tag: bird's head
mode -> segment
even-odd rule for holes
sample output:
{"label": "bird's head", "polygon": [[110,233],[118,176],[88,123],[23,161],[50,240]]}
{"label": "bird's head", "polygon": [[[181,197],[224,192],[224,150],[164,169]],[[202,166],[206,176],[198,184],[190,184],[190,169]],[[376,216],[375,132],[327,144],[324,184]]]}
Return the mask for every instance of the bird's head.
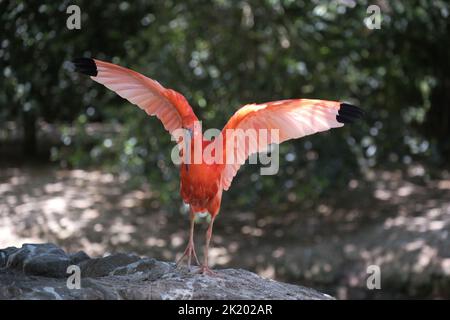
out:
{"label": "bird's head", "polygon": [[197,120],[192,120],[194,121],[189,121],[184,123],[183,125],[183,129],[185,129],[188,136],[188,138],[192,139],[197,138],[202,135],[202,126],[201,122]]}
{"label": "bird's head", "polygon": [[196,119],[192,121],[184,121],[182,127],[184,130],[184,136],[183,151],[181,151],[180,155],[185,156],[183,161],[187,172],[189,169],[189,164],[191,160],[191,156],[192,148],[194,148],[194,144],[202,141],[202,131],[201,122]]}

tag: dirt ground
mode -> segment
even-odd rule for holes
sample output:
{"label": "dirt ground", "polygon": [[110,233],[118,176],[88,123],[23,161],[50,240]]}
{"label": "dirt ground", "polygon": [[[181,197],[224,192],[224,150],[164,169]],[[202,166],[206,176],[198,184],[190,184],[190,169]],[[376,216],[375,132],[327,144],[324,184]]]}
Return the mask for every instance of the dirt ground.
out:
{"label": "dirt ground", "polygon": [[[280,213],[257,210],[253,212],[240,212],[239,208],[227,205],[216,221],[210,258],[211,264],[216,268],[228,267],[249,269],[269,278],[313,287],[342,299],[351,298],[450,298],[450,176],[448,172],[439,173],[435,179],[429,179],[425,168],[417,164],[404,171],[379,171],[368,174],[365,182],[352,180],[347,188],[329,196],[312,209],[304,210],[295,209]],[[0,168],[0,248],[32,242],[53,242],[70,251],[84,250],[91,256],[105,255],[112,252],[125,251],[166,260],[174,260],[183,252],[188,234],[188,221],[186,209],[174,214],[160,209],[154,195],[155,186],[146,186],[136,189],[128,189],[125,178],[94,170],[62,170],[47,166],[27,167],[8,166]],[[367,268],[371,265],[379,266],[381,273],[381,289],[369,290],[367,286]],[[202,257],[206,219],[199,219],[196,229],[197,251]]]}

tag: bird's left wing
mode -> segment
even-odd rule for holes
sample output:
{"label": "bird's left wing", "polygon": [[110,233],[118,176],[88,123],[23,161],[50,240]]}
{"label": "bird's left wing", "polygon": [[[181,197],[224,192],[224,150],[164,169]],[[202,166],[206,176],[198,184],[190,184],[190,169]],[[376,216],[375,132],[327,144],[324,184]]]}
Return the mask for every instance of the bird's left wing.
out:
{"label": "bird's left wing", "polygon": [[181,128],[184,122],[198,120],[192,109],[183,95],[171,89],[165,88],[156,81],[132,70],[113,64],[95,59],[85,58],[78,58],[73,61],[77,71],[89,75],[95,81],[105,86],[130,102],[136,105],[145,111],[148,115],[154,115],[161,120],[166,130],[172,134],[174,130]]}
{"label": "bird's left wing", "polygon": [[[244,164],[250,154],[267,150],[268,145],[272,143],[279,143],[334,128],[341,127],[346,123],[350,123],[361,117],[363,113],[361,109],[350,104],[333,101],[302,99],[291,99],[258,104],[250,104],[239,109],[230,119],[222,131],[222,139],[215,139],[222,144],[224,164],[222,174],[221,183],[224,190],[228,190],[234,177],[242,164]],[[241,142],[227,145],[227,134],[230,130],[238,135],[236,140]],[[238,129],[241,129],[241,135],[250,128],[256,134],[240,137]],[[266,138],[260,140],[260,134],[266,134]],[[233,159],[231,162],[224,159]]]}

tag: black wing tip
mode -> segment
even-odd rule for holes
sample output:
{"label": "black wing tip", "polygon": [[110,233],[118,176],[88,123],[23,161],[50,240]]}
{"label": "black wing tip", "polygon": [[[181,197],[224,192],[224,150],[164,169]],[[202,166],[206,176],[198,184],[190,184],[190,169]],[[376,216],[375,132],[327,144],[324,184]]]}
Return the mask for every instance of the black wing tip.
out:
{"label": "black wing tip", "polygon": [[336,120],[340,123],[352,123],[361,118],[364,116],[364,111],[360,108],[356,106],[346,103],[342,103],[340,104],[340,108],[338,111],[338,115],[336,115]]}
{"label": "black wing tip", "polygon": [[72,60],[72,62],[75,67],[75,71],[81,73],[91,76],[97,76],[98,72],[96,64],[94,60],[90,58],[76,58]]}

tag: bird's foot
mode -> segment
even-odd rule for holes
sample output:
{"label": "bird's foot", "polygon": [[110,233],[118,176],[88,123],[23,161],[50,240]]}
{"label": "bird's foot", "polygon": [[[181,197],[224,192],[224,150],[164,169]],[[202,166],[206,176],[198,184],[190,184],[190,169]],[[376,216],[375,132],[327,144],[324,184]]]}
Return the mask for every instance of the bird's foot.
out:
{"label": "bird's foot", "polygon": [[197,273],[214,277],[220,277],[220,275],[216,272],[211,269],[206,265],[201,265],[199,271],[198,269]]}
{"label": "bird's foot", "polygon": [[199,261],[196,254],[195,249],[193,242],[189,242],[189,243],[184,252],[182,256],[178,259],[176,263],[176,267],[179,267],[180,263],[187,257],[188,261],[188,267],[190,270],[192,256],[194,257],[197,264],[198,265],[200,265]]}

